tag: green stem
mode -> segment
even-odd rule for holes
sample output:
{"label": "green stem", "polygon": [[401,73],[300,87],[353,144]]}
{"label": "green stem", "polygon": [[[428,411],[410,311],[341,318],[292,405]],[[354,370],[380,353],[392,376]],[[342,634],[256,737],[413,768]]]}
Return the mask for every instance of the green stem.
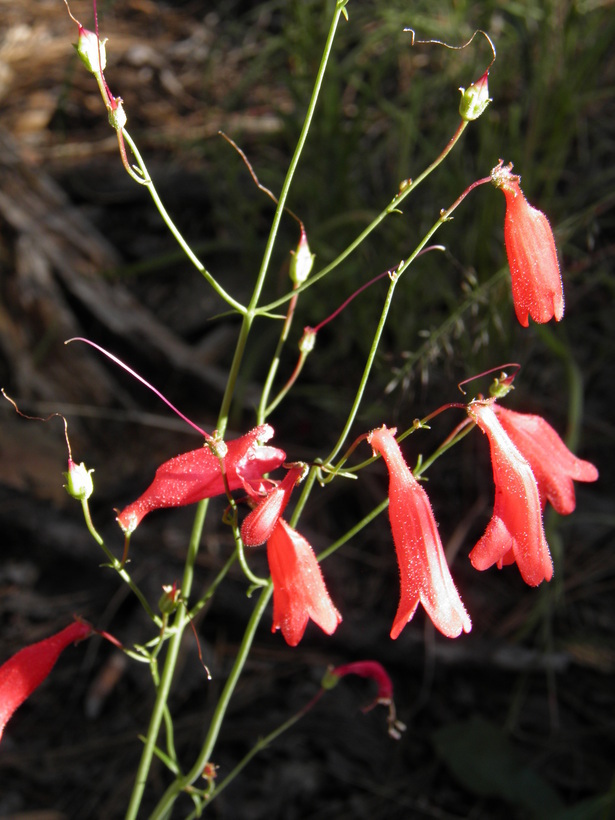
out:
{"label": "green stem", "polygon": [[[304,707],[267,735],[259,739],[250,750],[235,767],[216,787],[207,797],[207,805],[209,805],[237,776],[253,758],[294,725],[306,715],[309,711],[320,699],[325,692],[325,689],[320,689],[316,694]],[[191,820],[199,816],[197,809],[188,816],[185,820]]]}
{"label": "green stem", "polygon": [[159,627],[163,626],[159,616],[155,615],[144,595],[120,562],[113,554],[95,528],[92,521],[87,500],[83,499],[81,503],[86,525],[91,535],[104,552],[109,560],[111,568],[114,569],[135,595],[152,621]]}
{"label": "green stem", "polygon": [[[190,621],[184,607],[178,607],[174,621],[175,631],[170,639],[163,670],[160,680],[144,746],[125,820],[136,820],[155,750],[161,724],[164,718],[170,689],[185,627]],[[205,500],[198,503],[185,566],[181,589],[182,596],[188,600],[194,578],[194,567],[198,551],[209,501]]]}
{"label": "green stem", "polygon": [[442,211],[439,218],[425,235],[407,260],[402,261],[394,273],[390,274],[391,282],[385,301],[363,373],[354,401],[342,432],[334,448],[324,463],[329,464],[341,449],[357,414],[368,380],[386,320],[396,285],[399,280],[440,227],[451,218],[452,214],[471,191],[478,186],[491,181],[490,177],[479,180],[473,183],[460,195],[450,207]]}
{"label": "green stem", "polygon": [[365,229],[359,235],[353,242],[349,245],[328,265],[320,271],[312,276],[304,283],[286,295],[260,308],[261,312],[269,312],[280,306],[296,295],[306,290],[335,269],[379,226],[384,219],[392,213],[398,211],[399,207],[406,197],[418,187],[442,162],[451,151],[459,140],[469,122],[462,120],[450,141],[434,162],[417,177],[404,187]]}
{"label": "green stem", "polygon": [[228,294],[209,272],[194,253],[175,225],[162,202],[136,145],[125,128],[122,133],[132,152],[143,175],[144,182],[163,220],[178,243],[191,262],[223,300],[238,312],[244,314],[247,309]]}
{"label": "green stem", "polygon": [[288,337],[291,328],[297,302],[297,296],[290,301],[287,313],[274,355],[263,388],[257,414],[257,423],[262,424],[266,417],[282,398],[277,398],[273,406],[266,407],[271,390],[279,365],[281,354]]}
{"label": "green stem", "polygon": [[175,780],[169,787],[150,816],[150,820],[163,820],[179,794],[193,783],[201,776],[206,763],[210,762],[210,757],[218,737],[227,708],[246,661],[258,627],[273,592],[273,586],[270,580],[268,585],[263,588],[255,608],[249,621],[231,671],[216,706],[204,744],[191,770],[184,776]]}

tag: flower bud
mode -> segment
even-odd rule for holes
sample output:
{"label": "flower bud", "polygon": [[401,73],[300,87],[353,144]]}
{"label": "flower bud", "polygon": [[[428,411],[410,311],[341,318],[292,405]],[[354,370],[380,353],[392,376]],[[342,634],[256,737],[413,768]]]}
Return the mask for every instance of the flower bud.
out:
{"label": "flower bud", "polygon": [[79,465],[69,458],[68,463],[68,472],[63,474],[67,480],[67,484],[64,486],[70,496],[80,501],[88,500],[93,492],[93,480],[91,476],[93,469],[87,470],[83,462]]}
{"label": "flower bud", "polygon": [[73,45],[77,53],[89,72],[95,74],[99,74],[106,68],[106,53],[105,44],[107,40],[100,40],[95,32],[87,30],[80,26],[78,43]]}
{"label": "flower bud", "polygon": [[122,99],[118,97],[114,99],[115,106],[108,106],[108,119],[111,126],[117,131],[121,131],[127,123],[127,116],[124,110]]}
{"label": "flower bud", "polygon": [[463,120],[468,121],[476,120],[484,112],[490,101],[488,87],[488,70],[476,83],[472,83],[468,89],[460,88],[461,94],[461,98],[459,112]]}
{"label": "flower bud", "polygon": [[292,254],[290,265],[290,277],[293,282],[299,285],[306,281],[310,273],[314,263],[315,255],[311,253],[309,247],[305,231],[302,226],[300,240],[296,251],[290,253]]}
{"label": "flower bud", "polygon": [[163,615],[169,615],[176,611],[180,601],[181,591],[177,587],[177,583],[175,582],[171,585],[163,585],[163,594],[160,598],[158,604],[160,610]]}

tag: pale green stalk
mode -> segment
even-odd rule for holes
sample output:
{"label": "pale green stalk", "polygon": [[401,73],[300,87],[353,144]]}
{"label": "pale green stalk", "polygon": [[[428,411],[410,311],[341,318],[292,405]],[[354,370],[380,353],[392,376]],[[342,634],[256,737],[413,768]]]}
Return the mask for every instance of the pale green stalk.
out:
{"label": "pale green stalk", "polygon": [[114,569],[135,595],[148,615],[158,627],[162,627],[162,622],[159,616],[154,614],[145,597],[122,564],[113,554],[95,528],[92,521],[87,500],[83,499],[81,503],[86,525],[91,535],[105,553],[110,563],[111,568]]}
{"label": "pale green stalk", "polygon": [[309,288],[340,265],[390,214],[398,211],[401,204],[441,163],[451,151],[459,140],[468,124],[466,120],[462,120],[454,134],[445,148],[432,164],[401,190],[367,227],[360,233],[354,241],[350,244],[328,265],[316,274],[310,276],[308,280],[284,296],[262,307],[262,312],[269,312],[273,310]]}
{"label": "pale green stalk", "polygon": [[[230,301],[196,258],[189,253],[190,258],[221,296],[244,316],[219,413],[217,428],[222,436],[225,432],[232,401],[249,334],[267,272],[279,226],[292,181],[312,120],[338,23],[348,0],[338,0],[301,134],[286,177],[274,216],[270,233],[249,305],[245,308],[234,301]],[[204,745],[194,766],[187,775],[171,784],[151,817],[162,820],[182,789],[199,777],[215,745],[225,713],[246,660],[257,628],[272,593],[273,586],[270,581],[262,591],[257,605],[249,622],[238,654],[215,711]],[[188,619],[181,607],[177,613],[174,624],[176,631],[170,641],[142,756],[126,819],[135,820],[142,798],[171,685],[182,636]],[[184,597],[188,598],[192,583],[194,566],[205,518],[207,501],[198,504],[181,590]],[[185,242],[169,218],[167,223],[181,246],[188,252]],[[166,223],[165,210],[151,185],[150,192]],[[129,136],[127,140],[135,154],[145,178],[149,176]]]}
{"label": "pale green stalk", "polygon": [[125,128],[122,133],[132,152],[143,175],[143,183],[147,188],[163,220],[179,245],[192,263],[224,301],[241,314],[245,313],[245,307],[228,294],[206,268],[194,253],[175,225],[162,202],[136,145]]}

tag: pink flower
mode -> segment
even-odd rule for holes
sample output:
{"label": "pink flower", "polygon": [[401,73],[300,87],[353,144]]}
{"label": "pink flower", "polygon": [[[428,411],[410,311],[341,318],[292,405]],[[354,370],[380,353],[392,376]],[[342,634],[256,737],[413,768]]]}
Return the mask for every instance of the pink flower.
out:
{"label": "pink flower", "polygon": [[247,546],[252,547],[265,543],[270,537],[291,496],[292,492],[303,472],[303,467],[292,467],[282,481],[267,494],[245,519],[241,528],[241,535],[243,543]]}
{"label": "pink flower", "polygon": [[333,604],[326,588],[318,562],[310,545],[300,534],[290,527],[284,519],[280,518],[267,542],[267,556],[273,584],[273,619],[272,632],[280,628],[287,643],[292,646],[296,646],[302,638],[310,618],[328,635],[332,635],[341,620],[341,616]]}
{"label": "pink flower", "polygon": [[376,661],[367,660],[361,661],[353,662],[339,666],[333,669],[330,674],[339,678],[348,674],[352,674],[371,679],[377,683],[378,691],[375,701],[371,705],[364,710],[367,711],[377,704],[389,705],[392,701],[393,697],[393,686],[390,677],[382,665]]}
{"label": "pink flower", "polygon": [[536,480],[543,510],[548,500],[560,515],[566,515],[573,512],[576,504],[573,480],[588,482],[597,481],[598,471],[594,465],[576,457],[566,446],[555,430],[541,416],[519,413],[495,405],[494,409],[498,419],[510,439],[529,464]]}
{"label": "pink flower", "polygon": [[389,472],[389,515],[401,578],[401,596],[391,633],[393,639],[397,638],[403,628],[413,617],[420,601],[436,627],[447,637],[457,637],[462,631],[470,632],[471,622],[451,577],[430,503],[426,493],[415,478],[405,462],[399,446],[394,437],[396,430],[383,427],[371,432],[367,439],[374,451],[383,457]]}
{"label": "pink flower", "polygon": [[46,639],[21,649],[0,667],[0,739],[6,724],[16,710],[48,676],[62,651],[71,643],[79,641],[89,636],[92,632],[91,626],[77,620],[68,627]]}
{"label": "pink flower", "polygon": [[[126,534],[132,533],[147,514],[155,509],[188,505],[226,492],[225,477],[229,490],[243,489],[251,493],[263,493],[268,484],[262,475],[282,465],[287,455],[280,449],[260,445],[257,441],[268,441],[275,433],[269,425],[263,425],[252,430],[240,438],[227,442],[208,443],[204,447],[177,456],[164,463],[157,469],[154,480],[146,492],[120,512],[116,519]],[[218,446],[219,455],[213,454],[211,446]]]}
{"label": "pink flower", "polygon": [[401,739],[401,733],[407,728],[396,716],[395,707],[393,699],[393,687],[390,677],[382,665],[378,661],[367,660],[348,663],[328,671],[323,680],[323,688],[328,689],[335,685],[340,678],[350,674],[356,675],[374,680],[378,687],[377,697],[361,711],[367,712],[378,705],[385,705],[389,708],[388,723],[388,734],[395,739]]}
{"label": "pink flower", "polygon": [[541,503],[536,479],[529,464],[521,454],[501,424],[491,404],[477,401],[468,405],[468,415],[489,438],[495,486],[495,500],[493,516],[484,534],[469,555],[472,565],[479,570],[484,570],[496,563],[500,569],[504,564],[516,562],[524,581],[533,587],[545,580],[551,580],[553,567],[543,528]]}
{"label": "pink flower", "polygon": [[546,216],[527,202],[519,185],[519,177],[511,173],[512,166],[505,166],[501,163],[491,171],[493,183],[502,190],[506,199],[506,208],[504,232],[506,249],[511,273],[513,301],[517,318],[523,326],[528,327],[528,314],[538,323],[548,322],[554,315],[557,322],[562,318],[564,310],[564,299],[562,282],[553,233]]}

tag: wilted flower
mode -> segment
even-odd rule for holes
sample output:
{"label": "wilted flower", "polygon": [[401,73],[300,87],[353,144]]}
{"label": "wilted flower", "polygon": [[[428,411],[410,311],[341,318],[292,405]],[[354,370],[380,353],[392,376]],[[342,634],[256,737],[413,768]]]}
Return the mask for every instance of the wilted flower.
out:
{"label": "wilted flower", "polygon": [[484,534],[469,555],[472,565],[479,570],[484,570],[496,563],[500,568],[505,564],[516,562],[525,582],[534,587],[544,580],[551,580],[553,567],[543,527],[541,503],[536,479],[529,464],[521,454],[501,424],[490,402],[475,401],[468,406],[467,413],[489,439],[495,486],[495,499],[493,516]]}
{"label": "wilted flower", "polygon": [[16,710],[48,676],[62,651],[70,644],[84,639],[92,633],[92,629],[88,624],[78,621],[46,639],[21,649],[0,667],[0,739],[6,724]]}
{"label": "wilted flower", "polygon": [[543,509],[548,500],[559,514],[566,515],[574,511],[576,502],[573,481],[594,482],[598,477],[598,471],[594,465],[587,461],[578,458],[570,451],[550,424],[540,416],[515,412],[495,404],[494,409],[500,423],[515,446],[529,464],[536,480]]}
{"label": "wilted flower", "polygon": [[506,210],[504,231],[506,248],[512,280],[512,292],[515,311],[519,321],[525,328],[529,325],[528,314],[538,323],[548,322],[553,316],[559,321],[564,313],[564,299],[562,282],[553,233],[547,218],[542,212],[532,207],[525,198],[519,184],[520,177],[511,173],[512,166],[505,166],[501,162],[491,173],[493,184],[502,190],[506,199]]}
{"label": "wilted flower", "polygon": [[273,619],[272,632],[280,628],[287,643],[292,646],[296,646],[302,638],[310,618],[327,634],[331,635],[341,621],[341,616],[333,604],[326,588],[318,562],[310,545],[303,536],[290,527],[284,519],[280,518],[267,542],[267,556],[273,584]]}
{"label": "wilted flower", "polygon": [[401,597],[390,636],[395,639],[413,616],[420,601],[436,627],[447,637],[457,637],[462,631],[469,632],[471,628],[471,621],[452,579],[428,497],[406,464],[398,444],[394,437],[396,430],[383,427],[371,432],[367,439],[375,452],[383,456],[389,472],[389,515],[398,561],[401,580]]}
{"label": "wilted flower", "polygon": [[392,682],[387,672],[379,662],[371,660],[353,662],[328,670],[322,682],[323,689],[332,689],[339,679],[349,674],[355,675],[373,680],[377,683],[378,691],[375,699],[361,710],[366,713],[378,705],[385,705],[389,708],[388,723],[388,734],[395,739],[400,739],[402,732],[407,728],[401,721],[397,720],[393,698],[393,687]]}
{"label": "wilted flower", "polygon": [[[273,428],[268,425],[261,425],[239,438],[228,442],[210,442],[203,447],[177,456],[164,463],[158,468],[153,482],[143,495],[120,512],[116,519],[126,534],[133,532],[147,513],[160,508],[183,506],[225,493],[228,487],[229,491],[243,489],[251,493],[263,493],[267,485],[264,474],[280,466],[285,460],[286,454],[278,448],[264,446],[258,441],[268,441],[274,434]],[[211,448],[217,446],[220,454],[215,454]]]}

